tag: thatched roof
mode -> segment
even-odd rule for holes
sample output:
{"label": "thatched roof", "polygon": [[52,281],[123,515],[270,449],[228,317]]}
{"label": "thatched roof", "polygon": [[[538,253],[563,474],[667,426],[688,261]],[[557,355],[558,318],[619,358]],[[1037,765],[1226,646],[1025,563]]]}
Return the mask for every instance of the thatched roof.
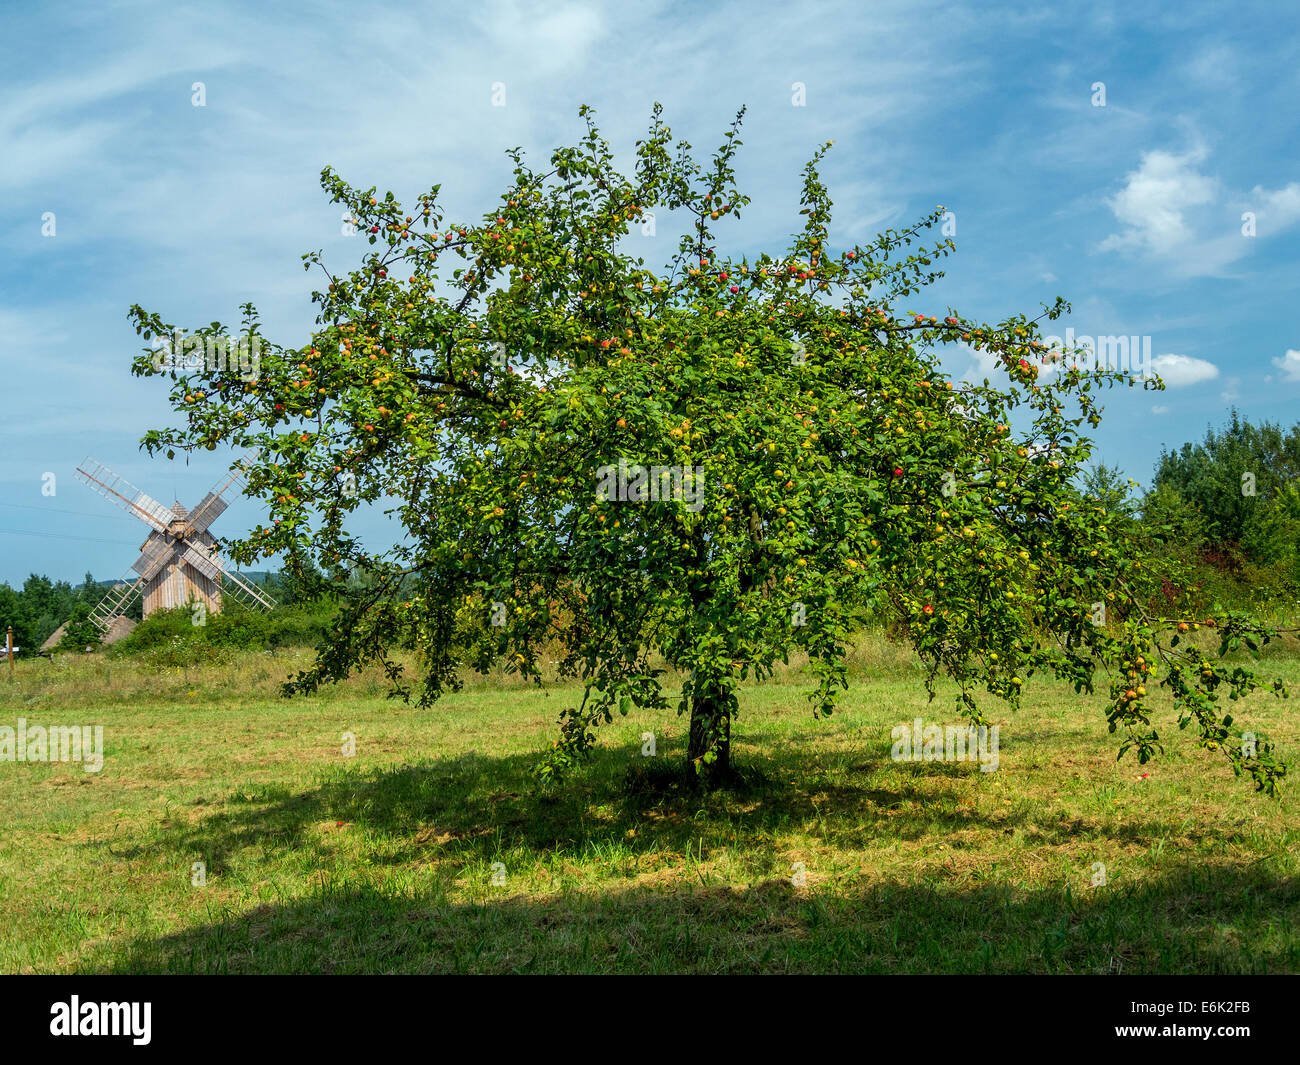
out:
{"label": "thatched roof", "polygon": [[131,633],[138,623],[125,616],[118,616],[113,620],[107,634],[101,638],[101,645],[107,646],[121,640]]}
{"label": "thatched roof", "polygon": [[50,651],[60,643],[64,636],[67,628],[67,622],[58,627],[40,647],[41,652]]}
{"label": "thatched roof", "polygon": [[[137,623],[133,620],[124,616],[119,616],[111,623],[108,633],[101,638],[101,646],[107,646],[124,638],[134,629]],[[66,633],[68,623],[64,623],[57,628],[41,646],[40,651],[45,652],[51,651],[59,645]]]}

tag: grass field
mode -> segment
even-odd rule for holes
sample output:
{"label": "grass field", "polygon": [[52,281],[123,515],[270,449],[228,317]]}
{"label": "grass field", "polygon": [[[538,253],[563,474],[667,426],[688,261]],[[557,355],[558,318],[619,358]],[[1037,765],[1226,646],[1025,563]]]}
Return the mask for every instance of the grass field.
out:
{"label": "grass field", "polygon": [[[105,768],[93,775],[75,764],[0,763],[0,971],[9,972],[864,972],[1220,973],[1300,971],[1300,806],[1293,788],[1276,801],[1260,797],[1166,718],[1166,755],[1148,766],[1114,758],[1118,740],[1106,733],[1103,700],[1035,679],[1018,714],[992,703],[1000,731],[1000,770],[981,774],[974,763],[894,763],[889,730],[904,720],[956,723],[949,691],[928,707],[915,663],[880,642],[860,653],[842,713],[814,722],[795,675],[747,690],[734,742],[745,788],[701,799],[673,786],[684,744],[684,719],[633,715],[606,729],[597,759],[560,790],[540,792],[530,774],[572,689],[534,690],[491,677],[425,711],[386,702],[379,678],[365,676],[313,699],[279,700],[274,685],[304,654],[255,655],[233,666],[152,673],[101,656],[19,664],[17,679],[0,676],[0,724],[104,724]],[[1241,713],[1300,760],[1300,715],[1295,704],[1258,694]],[[1300,660],[1277,656],[1266,667],[1295,684]],[[642,757],[642,732],[656,733],[657,756]],[[206,863],[206,887],[192,886],[192,863]],[[356,734],[356,756],[342,755],[343,732]],[[1093,887],[1097,862],[1105,864],[1106,884]]]}

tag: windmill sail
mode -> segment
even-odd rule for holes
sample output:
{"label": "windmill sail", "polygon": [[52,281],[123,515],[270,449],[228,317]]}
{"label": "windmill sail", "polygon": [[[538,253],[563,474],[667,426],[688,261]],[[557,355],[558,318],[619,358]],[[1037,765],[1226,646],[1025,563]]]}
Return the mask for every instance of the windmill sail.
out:
{"label": "windmill sail", "polygon": [[102,464],[86,458],[75,473],[93,489],[141,519],[158,531],[165,531],[168,525],[175,517],[172,510],[146,494]]}
{"label": "windmill sail", "polygon": [[103,635],[107,635],[115,619],[125,613],[133,604],[135,599],[140,596],[144,582],[142,578],[133,580],[130,573],[114,586],[89,613],[89,619]]}
{"label": "windmill sail", "polygon": [[242,466],[238,466],[214,486],[193,509],[188,517],[194,532],[205,532],[215,519],[228,508],[229,504],[224,498],[224,494],[231,485],[242,483]]}
{"label": "windmill sail", "polygon": [[222,574],[222,568],[208,555],[193,545],[188,545],[181,555],[181,559],[203,575],[216,581]]}
{"label": "windmill sail", "polygon": [[228,503],[218,494],[209,491],[190,513],[188,521],[195,532],[205,532],[215,519],[228,508]]}
{"label": "windmill sail", "polygon": [[145,544],[142,553],[131,568],[143,579],[148,580],[155,576],[169,560],[175,551],[174,545],[161,535],[151,535]]}
{"label": "windmill sail", "polygon": [[267,609],[274,607],[276,601],[261,589],[245,580],[233,572],[222,569],[222,576],[223,595],[228,595],[236,601],[246,606]]}
{"label": "windmill sail", "polygon": [[261,589],[223,567],[220,562],[195,545],[188,544],[181,557],[183,561],[208,578],[219,581],[222,585],[223,594],[246,606],[269,609],[275,605],[274,600]]}

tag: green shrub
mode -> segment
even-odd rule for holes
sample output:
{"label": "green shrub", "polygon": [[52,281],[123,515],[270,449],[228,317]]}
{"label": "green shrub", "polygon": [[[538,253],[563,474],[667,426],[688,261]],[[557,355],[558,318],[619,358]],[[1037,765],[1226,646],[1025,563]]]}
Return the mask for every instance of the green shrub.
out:
{"label": "green shrub", "polygon": [[200,639],[189,639],[179,636],[172,636],[167,642],[153,645],[138,654],[137,661],[146,667],[161,670],[216,664],[231,663],[237,656],[238,652],[230,648],[217,646]]}
{"label": "green shrub", "polygon": [[210,651],[246,651],[315,645],[319,643],[336,613],[334,604],[325,602],[281,608],[265,613],[234,606],[219,613],[207,614],[203,624],[195,625],[190,609],[178,608],[156,611],[147,618],[127,637],[110,650],[115,655],[135,655],[154,654],[160,661],[178,659],[171,664],[184,665],[179,659],[188,656],[197,661],[214,661]]}

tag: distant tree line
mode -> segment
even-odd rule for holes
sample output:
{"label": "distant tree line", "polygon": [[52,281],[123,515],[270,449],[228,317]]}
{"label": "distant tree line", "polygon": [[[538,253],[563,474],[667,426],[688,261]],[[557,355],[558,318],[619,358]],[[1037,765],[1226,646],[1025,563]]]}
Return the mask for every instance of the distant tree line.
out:
{"label": "distant tree line", "polygon": [[1177,450],[1163,452],[1156,464],[1151,488],[1142,495],[1112,467],[1098,466],[1090,472],[1084,487],[1105,506],[1143,524],[1162,541],[1164,551],[1188,564],[1197,576],[1203,601],[1217,598],[1226,606],[1283,600],[1293,608],[1300,593],[1300,423],[1287,430],[1273,423],[1253,425],[1234,411],[1229,425],[1220,430],[1209,429],[1201,443],[1186,443]]}
{"label": "distant tree line", "polygon": [[[89,620],[90,613],[113,587],[115,581],[97,581],[88,571],[81,584],[75,586],[66,581],[52,581],[44,575],[31,574],[18,589],[0,581],[0,648],[7,627],[13,626],[15,644],[24,656],[34,653],[65,622],[68,626],[59,648],[80,650],[99,643],[99,632]],[[265,587],[277,603],[276,612],[322,601],[327,583],[319,574],[307,573],[297,576],[282,570],[278,573],[245,573],[245,577]],[[127,616],[138,622],[142,619],[141,603],[138,598],[127,612]]]}
{"label": "distant tree line", "polygon": [[[0,583],[0,645],[8,626],[14,629],[14,643],[25,654],[34,653],[63,623],[68,622],[67,643],[84,645],[98,641],[98,632],[88,620],[89,614],[112,586],[112,582],[97,582],[88,571],[82,584],[75,587],[66,581],[52,582],[47,576],[31,574],[18,590],[5,583]],[[140,618],[139,604],[135,608],[135,618]]]}

